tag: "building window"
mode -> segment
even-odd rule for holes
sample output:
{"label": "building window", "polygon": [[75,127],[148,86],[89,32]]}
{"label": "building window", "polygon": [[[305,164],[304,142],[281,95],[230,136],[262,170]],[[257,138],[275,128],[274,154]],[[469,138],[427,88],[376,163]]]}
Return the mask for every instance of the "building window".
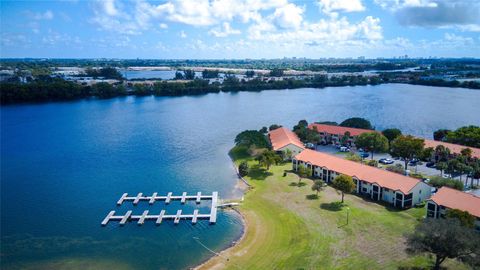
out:
{"label": "building window", "polygon": [[419,190],[419,194],[423,193],[422,192],[422,190]]}

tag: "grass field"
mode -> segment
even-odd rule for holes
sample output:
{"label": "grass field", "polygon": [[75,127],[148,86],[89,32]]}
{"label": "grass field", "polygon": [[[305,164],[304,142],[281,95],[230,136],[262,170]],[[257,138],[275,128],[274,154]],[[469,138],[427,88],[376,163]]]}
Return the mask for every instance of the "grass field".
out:
{"label": "grass field", "polygon": [[[242,151],[232,151],[231,154],[237,164],[243,160],[248,160],[252,171],[246,178],[253,187],[246,195],[240,210],[245,219],[247,226],[245,236],[239,244],[227,250],[220,256],[213,258],[200,268],[205,269],[414,269],[428,269],[432,261],[425,255],[412,256],[405,253],[404,235],[411,231],[424,214],[424,209],[417,208],[401,211],[389,208],[354,195],[346,195],[344,206],[339,203],[341,197],[333,188],[327,187],[316,199],[311,188],[312,181],[308,179],[302,180],[306,185],[300,187],[291,185],[298,182],[298,177],[290,172],[284,178],[283,171],[291,169],[291,164],[286,164],[271,167],[269,173],[262,169]],[[447,261],[444,266],[450,269],[469,269],[455,261]],[[349,223],[347,224],[347,211],[349,211]]]}

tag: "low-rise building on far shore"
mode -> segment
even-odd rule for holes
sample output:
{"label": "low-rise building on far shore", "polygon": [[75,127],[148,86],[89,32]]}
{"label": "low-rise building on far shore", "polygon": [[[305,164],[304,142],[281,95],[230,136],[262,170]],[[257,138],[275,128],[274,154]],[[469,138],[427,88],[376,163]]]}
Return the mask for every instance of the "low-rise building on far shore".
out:
{"label": "low-rise building on far shore", "polygon": [[475,217],[475,223],[474,225],[476,230],[480,230],[480,198],[472,194],[467,193],[447,187],[441,187],[427,202],[427,217],[436,218],[445,217],[446,213],[448,209],[456,209],[470,213],[471,215]]}
{"label": "low-rise building on far shore", "polygon": [[431,197],[431,187],[423,182],[417,179],[399,174],[351,161],[342,158],[311,150],[306,149],[294,157],[293,161],[293,170],[297,171],[300,164],[312,170],[312,177],[319,178],[328,183],[332,181],[337,176],[341,174],[347,175],[352,177],[356,185],[356,193],[366,196],[375,201],[384,201],[398,208],[408,208],[422,202]]}
{"label": "low-rise building on far shore", "polygon": [[322,142],[330,144],[331,143],[335,144],[339,143],[342,138],[348,132],[350,137],[346,140],[348,145],[353,146],[356,139],[360,134],[371,132],[377,132],[374,130],[363,129],[331,125],[314,123],[309,125],[308,124],[308,128],[313,130],[316,129],[320,135],[320,139]]}
{"label": "low-rise building on far shore", "polygon": [[295,133],[284,127],[281,127],[276,129],[269,132],[269,137],[273,150],[279,152],[285,152],[288,148],[292,152],[292,156],[297,155],[305,149],[304,145]]}

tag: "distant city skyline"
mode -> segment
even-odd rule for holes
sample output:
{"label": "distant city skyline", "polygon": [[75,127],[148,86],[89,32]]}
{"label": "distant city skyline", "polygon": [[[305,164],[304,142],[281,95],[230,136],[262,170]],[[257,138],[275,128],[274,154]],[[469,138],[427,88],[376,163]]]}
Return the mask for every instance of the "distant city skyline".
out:
{"label": "distant city skyline", "polygon": [[480,57],[480,1],[468,0],[322,0],[312,1],[298,0],[248,0],[236,1],[230,0],[124,1],[120,0],[88,1],[64,0],[60,1],[14,1],[0,0],[1,40],[0,57],[5,58],[115,58],[130,59],[134,58],[165,59],[266,59],[287,57],[308,58],[389,58],[407,55],[412,58],[445,57]]}

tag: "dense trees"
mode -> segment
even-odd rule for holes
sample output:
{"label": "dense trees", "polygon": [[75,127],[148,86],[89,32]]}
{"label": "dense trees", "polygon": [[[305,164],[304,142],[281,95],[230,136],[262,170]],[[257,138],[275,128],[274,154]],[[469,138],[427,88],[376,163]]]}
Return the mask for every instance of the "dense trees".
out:
{"label": "dense trees", "polygon": [[381,134],[377,132],[366,132],[368,133],[363,133],[358,136],[355,142],[355,145],[360,148],[362,148],[367,151],[372,153],[371,154],[371,158],[373,161],[373,156],[375,152],[384,152],[388,151],[388,139],[384,136]]}
{"label": "dense trees", "polygon": [[410,135],[405,136],[401,135],[392,141],[390,149],[391,155],[394,157],[404,158],[405,171],[407,168],[408,161],[414,158],[419,156],[424,148],[424,139],[414,137]]}
{"label": "dense trees", "polygon": [[273,124],[269,126],[269,131],[272,131],[281,127],[283,127],[281,125]]}
{"label": "dense trees", "polygon": [[219,70],[214,70],[206,69],[202,71],[202,78],[207,79],[214,78],[218,78],[219,74]]}
{"label": "dense trees", "polygon": [[87,97],[93,95],[91,87],[85,86],[81,86],[75,83],[55,78],[48,81],[35,81],[26,84],[16,83],[0,83],[0,99],[2,104],[7,104],[23,102],[54,101],[59,100],[69,100]]}
{"label": "dense trees", "polygon": [[439,141],[443,141],[446,136],[449,131],[450,133],[450,130],[446,129],[440,129],[435,131],[434,130],[433,136],[434,140]]}
{"label": "dense trees", "polygon": [[259,154],[256,158],[260,165],[265,167],[267,171],[268,171],[271,165],[278,164],[282,160],[280,156],[278,154],[271,150],[265,150],[267,151],[263,151],[260,155]]}
{"label": "dense trees", "polygon": [[239,175],[242,177],[246,176],[247,174],[248,176],[249,171],[249,167],[247,162],[246,161],[242,161],[240,164],[238,170],[239,168]]}
{"label": "dense trees", "polygon": [[245,74],[247,76],[245,77],[252,78],[255,74],[254,70],[247,70]]}
{"label": "dense trees", "polygon": [[122,75],[116,68],[110,67],[104,67],[106,68],[101,68],[97,69],[87,68],[85,71],[86,75],[92,77],[96,78],[101,77],[106,79],[110,79],[123,80],[123,76]]}
{"label": "dense trees", "polygon": [[244,146],[248,147],[253,146],[259,148],[268,148],[269,144],[264,134],[258,131],[254,130],[245,130],[237,135],[235,139],[235,144],[238,146]]}
{"label": "dense trees", "polygon": [[357,117],[353,117],[345,120],[341,123],[340,122],[340,126],[365,129],[370,129],[372,130],[373,128],[370,122],[371,121],[365,120],[367,119]]}
{"label": "dense trees", "polygon": [[457,219],[426,219],[416,227],[414,232],[407,237],[407,251],[414,254],[421,253],[429,253],[435,255],[435,261],[433,269],[438,270],[440,266],[447,258],[456,259],[465,262],[475,268],[480,266],[480,235],[469,228],[463,227]]}
{"label": "dense trees", "polygon": [[455,180],[453,179],[445,178],[438,176],[434,176],[430,178],[430,180],[429,184],[434,187],[439,188],[443,186],[445,186],[456,189],[462,191],[463,191],[464,187],[463,183],[460,181]]}
{"label": "dense trees", "polygon": [[447,142],[473,147],[480,148],[480,127],[471,125],[472,126],[468,126],[462,127],[454,131],[449,131],[444,139]]}
{"label": "dense trees", "polygon": [[275,68],[270,71],[270,76],[275,77],[279,77],[283,76],[284,72],[284,70],[283,69]]}
{"label": "dense trees", "polygon": [[400,129],[394,128],[389,128],[391,129],[386,129],[382,131],[382,134],[387,138],[389,143],[390,143],[399,136],[403,134],[402,133]]}
{"label": "dense trees", "polygon": [[457,219],[460,223],[461,225],[466,227],[469,228],[474,228],[475,222],[475,217],[468,212],[457,209],[448,209],[446,212],[446,218]]}
{"label": "dense trees", "polygon": [[300,120],[297,125],[293,126],[293,130],[297,135],[302,142],[318,143],[320,139],[319,133],[318,132],[315,128],[314,126],[314,129],[309,129],[308,126],[308,122],[305,120]]}
{"label": "dense trees", "polygon": [[338,176],[333,180],[332,185],[335,188],[341,191],[342,200],[341,201],[343,204],[344,200],[344,193],[348,193],[352,192],[355,188],[355,184],[353,181],[352,177],[345,175],[342,174]]}

